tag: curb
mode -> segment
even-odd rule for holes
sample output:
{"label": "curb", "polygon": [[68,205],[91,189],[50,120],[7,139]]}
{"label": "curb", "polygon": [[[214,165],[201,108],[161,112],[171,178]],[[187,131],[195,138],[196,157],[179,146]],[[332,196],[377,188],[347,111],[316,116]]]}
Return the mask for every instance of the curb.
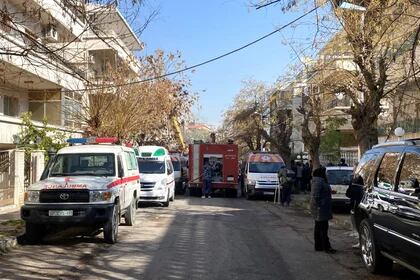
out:
{"label": "curb", "polygon": [[17,241],[17,237],[15,236],[11,237],[6,237],[0,238],[0,254],[6,253],[10,251],[12,249],[16,247],[18,243]]}

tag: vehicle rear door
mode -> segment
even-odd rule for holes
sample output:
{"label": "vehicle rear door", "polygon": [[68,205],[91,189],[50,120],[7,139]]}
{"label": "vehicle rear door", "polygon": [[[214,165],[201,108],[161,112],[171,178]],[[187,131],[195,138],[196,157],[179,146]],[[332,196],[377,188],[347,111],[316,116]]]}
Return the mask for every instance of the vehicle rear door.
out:
{"label": "vehicle rear door", "polygon": [[174,171],[172,163],[170,159],[167,159],[166,162],[166,166],[167,182],[167,186],[170,190],[170,195],[173,195],[174,191],[175,183]]}
{"label": "vehicle rear door", "polygon": [[134,151],[129,151],[125,150],[124,153],[125,162],[127,173],[126,171],[125,184],[125,188],[124,190],[126,195],[125,196],[126,200],[125,203],[126,207],[128,207],[132,201],[133,197],[134,197],[134,193],[137,188],[137,186],[139,183],[139,172],[136,158],[135,157]]}
{"label": "vehicle rear door", "polygon": [[375,235],[381,247],[392,252],[398,240],[395,235],[390,234],[389,230],[394,230],[396,226],[395,226],[391,210],[396,198],[395,191],[396,186],[395,183],[396,176],[402,154],[398,151],[386,151],[380,163],[377,173],[376,172],[375,186],[371,195],[371,210],[372,220],[375,231]]}
{"label": "vehicle rear door", "polygon": [[125,188],[125,184],[124,179],[126,175],[126,169],[125,165],[124,154],[123,153],[119,153],[117,157],[118,173],[119,185],[117,186],[119,191],[120,204],[120,208],[122,209],[126,208]]}
{"label": "vehicle rear door", "polygon": [[399,173],[397,193],[392,205],[389,207],[393,217],[393,223],[394,227],[392,234],[396,236],[397,242],[394,247],[394,251],[397,257],[410,264],[420,269],[420,257],[419,253],[420,247],[420,190],[419,186],[420,178],[420,171],[419,167],[420,163],[420,152],[418,148],[414,149],[408,148],[405,153],[404,156]]}
{"label": "vehicle rear door", "polygon": [[374,181],[377,168],[377,163],[381,156],[381,154],[378,150],[378,152],[366,152],[360,160],[358,165],[354,173],[352,181],[352,185],[361,186],[364,190],[364,195],[359,207],[352,209],[352,213],[354,220],[356,228],[359,228],[360,223],[364,219],[366,210],[367,212],[371,212],[371,205],[373,202],[373,197]]}

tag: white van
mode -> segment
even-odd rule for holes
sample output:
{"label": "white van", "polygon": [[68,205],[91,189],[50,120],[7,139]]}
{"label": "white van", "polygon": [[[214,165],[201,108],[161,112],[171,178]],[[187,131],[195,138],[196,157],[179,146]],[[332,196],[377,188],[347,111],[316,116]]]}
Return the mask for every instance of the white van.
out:
{"label": "white van", "polygon": [[57,225],[68,226],[81,226],[103,228],[104,240],[109,243],[116,243],[118,235],[118,228],[121,217],[125,218],[126,225],[134,225],[138,197],[140,193],[139,173],[135,154],[132,148],[119,145],[112,145],[119,139],[113,138],[72,138],[67,141],[73,146],[62,148],[46,168],[42,180],[30,186],[25,194],[25,203],[21,210],[21,217],[26,223],[26,232],[25,236],[28,241],[33,243],[41,241],[49,228],[53,228]]}
{"label": "white van", "polygon": [[178,188],[180,183],[181,183],[182,173],[181,160],[179,156],[177,155],[171,155],[171,160],[174,170],[175,184],[175,188]]}
{"label": "white van", "polygon": [[141,188],[139,202],[157,202],[162,203],[164,207],[169,207],[169,202],[175,200],[175,180],[174,171],[170,156],[168,152],[164,147],[156,146],[142,146],[138,148],[138,156],[137,158],[139,167]]}
{"label": "white van", "polygon": [[248,157],[245,168],[245,195],[247,199],[249,199],[257,195],[274,195],[276,189],[279,185],[278,178],[278,172],[282,166],[286,166],[283,160],[279,154],[272,153],[266,152],[255,152],[249,154]]}
{"label": "white van", "polygon": [[326,172],[329,185],[330,184],[332,191],[332,199],[333,205],[342,206],[346,206],[350,205],[350,199],[346,195],[346,191],[351,181],[353,174],[353,168],[344,166],[330,166],[326,168]]}

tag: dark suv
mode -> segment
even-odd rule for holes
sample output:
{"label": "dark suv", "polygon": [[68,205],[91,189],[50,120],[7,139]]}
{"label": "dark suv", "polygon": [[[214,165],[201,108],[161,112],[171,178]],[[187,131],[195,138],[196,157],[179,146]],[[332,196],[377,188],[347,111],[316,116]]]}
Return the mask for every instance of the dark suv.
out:
{"label": "dark suv", "polygon": [[354,173],[353,184],[363,184],[365,191],[363,199],[354,213],[355,221],[359,231],[361,252],[364,264],[370,272],[379,273],[392,268],[393,260],[420,275],[420,190],[419,186],[420,176],[420,139],[414,139],[395,142],[388,142],[377,145],[363,155]]}

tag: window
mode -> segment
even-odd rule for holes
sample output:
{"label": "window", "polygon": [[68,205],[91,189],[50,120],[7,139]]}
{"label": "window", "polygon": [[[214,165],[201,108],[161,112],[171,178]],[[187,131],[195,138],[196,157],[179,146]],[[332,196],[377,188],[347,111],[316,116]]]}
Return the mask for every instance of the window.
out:
{"label": "window", "polygon": [[136,170],[138,167],[136,163],[136,161],[134,153],[130,152],[124,152],[125,156],[125,158],[128,170]]}
{"label": "window", "polygon": [[61,125],[61,115],[62,111],[61,100],[61,94],[60,90],[48,90],[42,91],[38,90],[34,90],[29,92],[29,111],[32,112],[32,116],[33,120],[40,121],[47,120],[49,124]]}
{"label": "window", "polygon": [[160,161],[146,160],[139,158],[138,161],[138,166],[140,173],[147,174],[164,174],[165,172],[165,163],[164,161]]}
{"label": "window", "polygon": [[394,180],[398,164],[399,157],[400,153],[386,153],[383,158],[380,165],[376,179],[377,187],[387,190],[393,190],[395,186],[394,184]]}
{"label": "window", "polygon": [[3,96],[3,101],[4,115],[10,116],[14,116],[14,117],[18,116],[19,112],[18,108],[19,106],[19,102],[18,98],[7,96]]}
{"label": "window", "polygon": [[181,169],[181,162],[178,158],[174,157],[171,157],[172,164],[174,171],[180,171]]}
{"label": "window", "polygon": [[114,154],[58,154],[51,168],[51,176],[115,176],[115,163]]}
{"label": "window", "polygon": [[379,154],[377,153],[366,153],[360,160],[358,165],[355,171],[355,175],[353,179],[353,183],[368,187],[372,186],[377,159],[379,158]]}
{"label": "window", "polygon": [[420,161],[420,155],[413,153],[407,153],[404,157],[403,163],[401,169],[400,178],[399,180],[398,191],[405,194],[411,195],[419,192],[420,188],[419,189],[420,171],[419,167]]}
{"label": "window", "polygon": [[82,96],[80,93],[76,92],[68,92],[66,91],[64,95],[64,103],[63,107],[64,117],[64,125],[68,127],[76,128],[80,127],[81,123],[82,107]]}
{"label": "window", "polygon": [[134,152],[130,152],[130,159],[132,163],[133,170],[134,170],[138,169],[138,165],[135,153]]}
{"label": "window", "polygon": [[173,167],[171,161],[167,160],[166,162],[167,166],[167,174],[169,175],[173,173]]}
{"label": "window", "polygon": [[352,177],[353,171],[351,170],[347,170],[341,169],[343,170],[327,170],[327,174],[328,182],[330,185],[349,185]]}
{"label": "window", "polygon": [[249,165],[249,172],[252,173],[277,173],[284,164],[285,163],[277,162],[250,162]]}

